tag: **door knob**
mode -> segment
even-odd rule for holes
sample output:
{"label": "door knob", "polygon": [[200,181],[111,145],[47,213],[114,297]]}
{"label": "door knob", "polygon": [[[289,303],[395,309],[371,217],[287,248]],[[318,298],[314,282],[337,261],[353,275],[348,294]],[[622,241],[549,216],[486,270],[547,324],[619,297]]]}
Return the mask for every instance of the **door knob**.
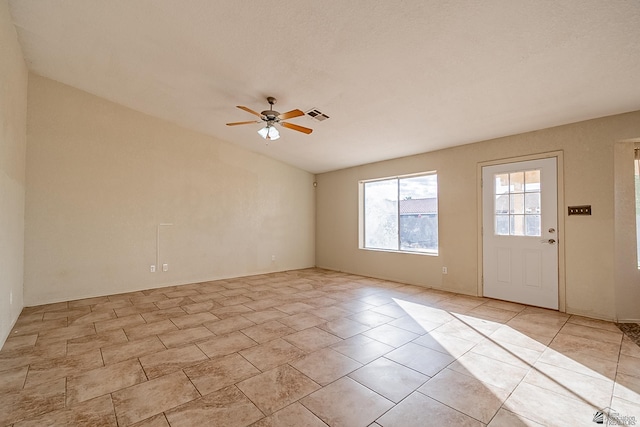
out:
{"label": "door knob", "polygon": [[549,239],[548,242],[549,244],[553,244],[557,241],[554,239]]}

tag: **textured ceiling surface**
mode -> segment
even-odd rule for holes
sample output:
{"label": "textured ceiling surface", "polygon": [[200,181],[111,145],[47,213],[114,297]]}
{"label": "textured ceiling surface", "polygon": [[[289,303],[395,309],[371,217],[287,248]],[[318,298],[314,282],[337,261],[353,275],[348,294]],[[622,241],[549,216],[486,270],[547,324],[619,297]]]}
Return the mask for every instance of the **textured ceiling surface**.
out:
{"label": "textured ceiling surface", "polygon": [[[10,9],[29,69],[36,73],[132,108],[313,172],[317,173],[640,109],[640,0],[491,0],[479,1],[457,0],[286,0],[266,2],[247,0],[10,0]],[[226,122],[253,120],[253,116],[234,107],[241,104],[259,112],[267,108],[266,96],[277,97],[277,111],[318,109],[331,117],[321,123],[304,116],[290,122],[315,129],[311,136],[281,128],[281,138],[268,144],[256,134],[259,124],[227,128]]]}

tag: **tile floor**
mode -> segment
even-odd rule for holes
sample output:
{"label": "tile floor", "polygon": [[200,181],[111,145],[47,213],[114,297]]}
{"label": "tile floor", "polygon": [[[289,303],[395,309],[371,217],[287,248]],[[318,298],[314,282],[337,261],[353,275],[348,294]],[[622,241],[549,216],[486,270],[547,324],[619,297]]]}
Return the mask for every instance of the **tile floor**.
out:
{"label": "tile floor", "polygon": [[327,426],[430,426],[592,426],[596,411],[603,411],[604,424],[640,425],[640,348],[611,323],[490,299],[466,296],[319,269],[309,269],[157,289],[25,308],[0,353],[0,426],[82,425],[101,426]]}

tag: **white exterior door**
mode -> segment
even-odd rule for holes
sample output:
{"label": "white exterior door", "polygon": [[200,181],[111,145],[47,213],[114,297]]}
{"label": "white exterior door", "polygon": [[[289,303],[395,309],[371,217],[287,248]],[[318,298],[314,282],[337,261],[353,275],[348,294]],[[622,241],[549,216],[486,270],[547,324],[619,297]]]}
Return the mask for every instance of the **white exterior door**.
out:
{"label": "white exterior door", "polygon": [[542,159],[482,167],[483,220],[483,294],[488,297],[554,309],[558,309],[557,164],[557,158]]}

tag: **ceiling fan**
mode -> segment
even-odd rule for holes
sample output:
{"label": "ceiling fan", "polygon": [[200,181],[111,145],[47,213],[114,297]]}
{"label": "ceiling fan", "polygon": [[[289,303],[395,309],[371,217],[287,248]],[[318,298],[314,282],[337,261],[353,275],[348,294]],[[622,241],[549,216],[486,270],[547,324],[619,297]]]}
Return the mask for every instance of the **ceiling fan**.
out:
{"label": "ceiling fan", "polygon": [[267,101],[270,105],[270,109],[258,113],[245,106],[237,106],[237,108],[241,109],[260,118],[260,121],[248,121],[227,123],[227,126],[233,126],[264,122],[266,126],[257,132],[266,140],[275,140],[280,137],[279,132],[275,125],[278,124],[284,127],[307,134],[312,133],[313,129],[282,121],[289,119],[306,115],[303,111],[296,109],[290,111],[282,114],[272,109],[277,100],[273,97],[267,97]]}

